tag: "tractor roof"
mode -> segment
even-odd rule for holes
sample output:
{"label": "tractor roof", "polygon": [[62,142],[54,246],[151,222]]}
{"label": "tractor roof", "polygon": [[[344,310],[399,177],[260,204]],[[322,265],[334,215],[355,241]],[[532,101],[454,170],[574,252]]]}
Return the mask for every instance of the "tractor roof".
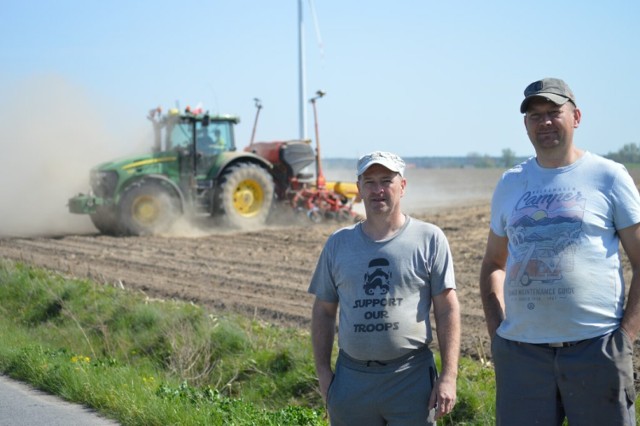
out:
{"label": "tractor roof", "polygon": [[237,124],[240,120],[238,116],[227,114],[218,114],[212,115],[207,112],[203,111],[202,108],[195,109],[193,110],[188,107],[182,113],[176,108],[170,109],[167,114],[169,117],[178,115],[183,119],[192,119],[201,120],[208,115],[210,121],[228,121]]}

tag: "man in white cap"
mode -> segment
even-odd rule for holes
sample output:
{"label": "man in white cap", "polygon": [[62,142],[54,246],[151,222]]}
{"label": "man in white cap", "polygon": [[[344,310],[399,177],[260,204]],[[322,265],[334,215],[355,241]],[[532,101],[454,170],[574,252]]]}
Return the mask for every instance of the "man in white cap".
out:
{"label": "man in white cap", "polygon": [[[406,189],[405,162],[395,154],[377,151],[361,157],[357,163],[358,187],[365,209],[367,220],[337,231],[330,236],[322,251],[309,288],[315,299],[312,311],[312,340],[320,390],[326,403],[331,425],[428,425],[452,410],[456,400],[456,386],[460,341],[460,313],[456,291],[452,257],[446,237],[438,227],[407,216],[401,211],[400,201]],[[432,339],[429,315],[432,302],[443,371],[438,378],[433,355],[428,346]],[[339,310],[338,356],[334,371],[330,364]]]}

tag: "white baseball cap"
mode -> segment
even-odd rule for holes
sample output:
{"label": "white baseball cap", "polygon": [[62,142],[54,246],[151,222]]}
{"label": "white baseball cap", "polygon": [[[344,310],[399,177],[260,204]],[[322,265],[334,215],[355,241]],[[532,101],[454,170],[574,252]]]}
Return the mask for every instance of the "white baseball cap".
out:
{"label": "white baseball cap", "polygon": [[357,166],[357,176],[361,176],[369,167],[375,164],[379,164],[392,171],[399,173],[401,177],[404,177],[405,163],[400,157],[393,153],[380,151],[375,151],[361,157],[358,161]]}

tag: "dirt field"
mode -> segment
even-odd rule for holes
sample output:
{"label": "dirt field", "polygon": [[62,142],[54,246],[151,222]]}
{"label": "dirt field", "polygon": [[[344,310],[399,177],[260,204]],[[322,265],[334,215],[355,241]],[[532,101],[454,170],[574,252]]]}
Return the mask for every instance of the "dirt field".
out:
{"label": "dirt field", "polygon": [[[188,300],[218,311],[233,311],[281,325],[308,328],[312,298],[307,292],[308,283],[319,254],[328,235],[338,228],[337,224],[313,225],[305,222],[287,226],[274,226],[254,232],[226,232],[220,229],[203,231],[179,229],[171,236],[117,238],[82,232],[46,237],[0,238],[0,256],[43,267],[77,277],[88,277],[98,282],[145,294],[153,298]],[[437,224],[448,236],[454,258],[459,298],[461,302],[463,327],[462,352],[478,360],[489,356],[488,341],[478,290],[478,275],[488,230],[490,194],[499,173],[495,171],[485,171],[460,178],[460,171],[413,171],[410,177],[406,203],[412,216]]]}

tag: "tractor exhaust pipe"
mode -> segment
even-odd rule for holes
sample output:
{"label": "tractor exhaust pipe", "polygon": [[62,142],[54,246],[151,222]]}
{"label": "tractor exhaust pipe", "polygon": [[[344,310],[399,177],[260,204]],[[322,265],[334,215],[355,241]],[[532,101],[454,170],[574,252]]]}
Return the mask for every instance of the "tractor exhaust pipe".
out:
{"label": "tractor exhaust pipe", "polygon": [[316,142],[316,186],[318,190],[324,190],[326,185],[326,180],[323,174],[321,163],[321,155],[319,135],[317,114],[316,105],[316,101],[324,96],[327,93],[319,89],[316,93],[316,96],[310,99],[313,108],[314,122]]}
{"label": "tractor exhaust pipe", "polygon": [[256,131],[258,119],[262,105],[260,99],[256,98],[254,98],[255,105],[257,110],[255,118],[251,137],[249,146],[252,146],[254,142],[255,138]]}

